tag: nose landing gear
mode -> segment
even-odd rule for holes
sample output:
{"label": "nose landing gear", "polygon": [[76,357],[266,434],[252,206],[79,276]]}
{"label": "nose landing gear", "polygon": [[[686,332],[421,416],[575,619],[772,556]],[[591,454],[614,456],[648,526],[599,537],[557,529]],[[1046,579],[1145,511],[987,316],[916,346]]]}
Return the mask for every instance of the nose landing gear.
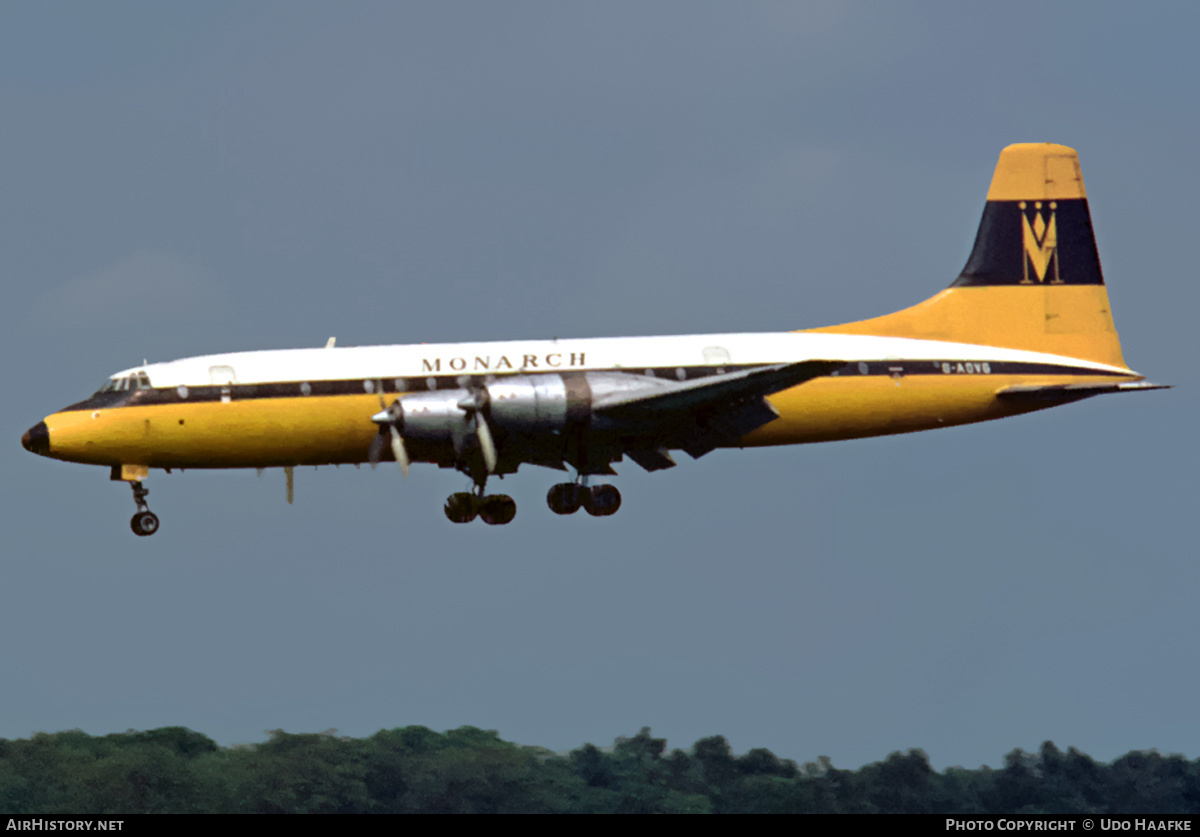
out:
{"label": "nose landing gear", "polygon": [[140,481],[132,481],[131,485],[138,510],[130,521],[131,530],[138,536],[149,536],[158,531],[160,523],[157,515],[150,511],[146,502],[146,498],[149,492]]}

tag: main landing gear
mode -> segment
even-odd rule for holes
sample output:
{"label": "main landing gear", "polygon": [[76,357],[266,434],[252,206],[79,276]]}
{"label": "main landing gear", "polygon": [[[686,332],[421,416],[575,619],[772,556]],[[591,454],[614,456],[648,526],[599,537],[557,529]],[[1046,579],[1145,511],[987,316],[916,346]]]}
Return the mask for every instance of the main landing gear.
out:
{"label": "main landing gear", "polygon": [[137,536],[150,536],[159,530],[159,518],[149,510],[146,500],[149,490],[144,487],[141,481],[132,481],[131,486],[138,511],[130,520],[130,527]]}
{"label": "main landing gear", "polygon": [[516,512],[516,503],[510,496],[501,494],[483,496],[481,487],[478,493],[470,492],[461,492],[449,495],[444,506],[446,517],[453,523],[469,523],[478,516],[484,523],[491,525],[506,525],[514,519]]}
{"label": "main landing gear", "polygon": [[[560,515],[572,514],[583,508],[592,516],[603,517],[615,514],[621,506],[621,495],[615,486],[608,484],[589,486],[573,483],[562,483],[552,486],[547,495],[547,504],[552,511]],[[477,517],[489,525],[504,525],[512,521],[516,514],[516,502],[508,495],[482,495],[482,488],[474,492],[459,492],[450,495],[445,502],[444,511],[447,519],[455,523],[469,523]]]}
{"label": "main landing gear", "polygon": [[589,486],[578,483],[560,483],[553,486],[547,494],[547,504],[552,511],[560,515],[570,515],[583,508],[592,516],[601,517],[614,514],[619,510],[621,503],[620,493],[615,486],[608,484]]}
{"label": "main landing gear", "polygon": [[[608,484],[589,486],[580,482],[555,484],[547,493],[547,504],[552,511],[560,515],[571,515],[582,508],[595,517],[605,517],[616,513],[621,505],[621,495],[615,486]],[[445,503],[444,512],[448,520],[454,523],[469,523],[477,517],[489,525],[504,525],[510,523],[516,515],[516,503],[509,495],[483,495],[484,488],[482,484],[477,484],[474,491],[450,494]]]}

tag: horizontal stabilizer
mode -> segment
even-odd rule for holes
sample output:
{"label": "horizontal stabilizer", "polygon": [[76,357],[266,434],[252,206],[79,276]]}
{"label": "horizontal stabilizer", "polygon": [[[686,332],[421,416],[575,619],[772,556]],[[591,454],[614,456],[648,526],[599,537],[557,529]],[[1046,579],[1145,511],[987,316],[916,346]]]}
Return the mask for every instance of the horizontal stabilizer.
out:
{"label": "horizontal stabilizer", "polygon": [[999,390],[996,395],[1007,400],[1064,402],[1082,399],[1109,393],[1166,389],[1172,386],[1142,381],[1140,382],[1108,383],[1091,383],[1048,385],[1018,385]]}

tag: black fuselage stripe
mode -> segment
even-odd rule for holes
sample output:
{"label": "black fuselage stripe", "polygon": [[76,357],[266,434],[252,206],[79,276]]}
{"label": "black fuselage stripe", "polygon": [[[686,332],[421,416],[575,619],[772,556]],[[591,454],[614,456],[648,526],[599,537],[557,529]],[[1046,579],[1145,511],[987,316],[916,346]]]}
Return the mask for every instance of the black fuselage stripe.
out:
{"label": "black fuselage stripe", "polygon": [[[397,378],[275,382],[270,383],[188,386],[103,392],[64,408],[58,412],[83,411],[121,407],[237,400],[391,394],[462,388],[464,378],[485,378],[486,374],[460,374],[456,375],[425,375]],[[987,376],[1006,375],[1058,375],[1112,377],[1120,374],[1113,371],[1054,364],[1002,361],[945,360],[884,360],[852,362],[830,373],[829,377],[894,377],[969,375]],[[721,366],[660,367],[575,370],[558,373],[535,372],[529,374],[561,374],[567,377],[577,377],[587,372],[637,374],[672,380],[694,380],[740,370],[758,368],[764,364],[730,365]]]}

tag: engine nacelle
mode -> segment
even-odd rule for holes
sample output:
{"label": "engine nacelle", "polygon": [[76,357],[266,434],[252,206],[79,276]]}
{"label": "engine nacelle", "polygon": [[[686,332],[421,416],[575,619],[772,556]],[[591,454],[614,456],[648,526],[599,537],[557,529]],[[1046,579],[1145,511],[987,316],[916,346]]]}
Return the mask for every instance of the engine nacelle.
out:
{"label": "engine nacelle", "polygon": [[455,439],[475,430],[474,412],[482,406],[484,417],[492,426],[516,433],[551,433],[563,431],[570,423],[587,422],[591,408],[591,392],[586,380],[580,376],[563,377],[557,374],[517,375],[492,381],[476,389],[461,388],[414,393],[398,399],[388,411],[399,430],[407,438],[427,440]]}
{"label": "engine nacelle", "polygon": [[460,406],[464,401],[468,402],[474,397],[466,389],[455,389],[414,393],[401,398],[389,409],[389,413],[394,417],[397,427],[406,438],[435,441],[453,439],[474,430],[474,417]]}
{"label": "engine nacelle", "polygon": [[582,374],[520,374],[491,380],[478,386],[412,393],[397,400],[388,410],[391,420],[406,438],[430,441],[454,441],[457,448],[466,436],[477,433],[475,413],[480,410],[485,421],[493,428],[519,435],[538,435],[565,433],[572,428],[593,428],[593,407],[660,389],[669,389],[674,383],[631,373],[590,372]]}
{"label": "engine nacelle", "polygon": [[573,416],[572,407],[582,408],[584,417],[591,406],[587,399],[573,398],[567,383],[558,373],[534,376],[519,375],[494,381],[486,386],[490,418],[498,426],[517,432],[548,432],[561,431]]}

